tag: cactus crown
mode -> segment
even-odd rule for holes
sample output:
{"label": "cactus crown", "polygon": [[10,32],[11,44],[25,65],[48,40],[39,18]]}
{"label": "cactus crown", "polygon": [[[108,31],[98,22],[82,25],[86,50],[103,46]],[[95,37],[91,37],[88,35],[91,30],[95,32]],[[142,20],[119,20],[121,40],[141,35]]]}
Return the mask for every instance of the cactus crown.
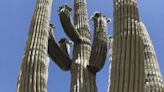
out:
{"label": "cactus crown", "polygon": [[67,4],[60,6],[58,12],[61,12],[66,10],[70,12],[72,11],[72,8]]}
{"label": "cactus crown", "polygon": [[107,22],[107,23],[112,21],[110,20],[112,19],[105,17],[107,16],[101,15],[103,14],[98,11],[95,11],[93,15],[92,17],[91,15],[91,20],[93,20],[101,18],[105,18]]}

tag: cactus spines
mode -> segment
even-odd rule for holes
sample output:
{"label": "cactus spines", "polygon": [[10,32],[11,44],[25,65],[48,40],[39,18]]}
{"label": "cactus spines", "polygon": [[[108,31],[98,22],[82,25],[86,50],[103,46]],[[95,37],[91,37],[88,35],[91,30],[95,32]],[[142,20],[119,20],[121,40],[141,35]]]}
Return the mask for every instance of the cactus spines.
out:
{"label": "cactus spines", "polygon": [[141,21],[139,24],[139,26],[141,31],[142,37],[144,44],[144,55],[145,71],[145,92],[163,92],[164,90],[164,86],[162,77],[160,71],[158,64],[158,62],[154,48],[148,32],[145,26]]}
{"label": "cactus spines", "polygon": [[48,48],[49,29],[49,25],[51,10],[52,0],[44,0],[47,2],[45,2],[42,0],[37,0],[37,3],[34,15],[33,16],[30,27],[30,29],[27,41],[24,55],[20,73],[17,86],[17,92],[47,92],[47,88],[48,70],[49,61],[48,58],[48,52],[47,54]]}
{"label": "cactus spines", "polygon": [[114,38],[113,47],[111,71],[110,86],[110,91],[108,92],[144,92],[144,68],[143,49],[143,43],[140,35],[140,31],[138,27],[137,27],[139,19],[137,5],[136,0],[114,0],[114,33],[113,40]]}

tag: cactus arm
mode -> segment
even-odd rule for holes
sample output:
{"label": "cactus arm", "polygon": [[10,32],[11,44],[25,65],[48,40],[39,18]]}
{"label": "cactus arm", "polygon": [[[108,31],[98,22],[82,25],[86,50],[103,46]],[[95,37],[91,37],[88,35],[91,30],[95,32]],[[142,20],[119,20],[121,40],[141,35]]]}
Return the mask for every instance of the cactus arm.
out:
{"label": "cactus arm", "polygon": [[51,59],[63,70],[68,71],[70,68],[71,60],[68,54],[64,53],[63,51],[58,45],[55,41],[52,33],[53,29],[51,26],[49,34],[49,37],[48,44],[49,42],[48,47],[48,53]]}
{"label": "cactus arm", "polygon": [[65,5],[59,8],[59,14],[61,23],[64,30],[67,35],[71,40],[75,42],[75,43],[80,41],[80,35],[78,31],[76,29],[72,21],[72,18],[70,13],[72,9],[67,5]]}
{"label": "cactus arm", "polygon": [[106,58],[108,45],[107,36],[107,23],[108,21],[106,17],[105,19],[105,17],[101,15],[101,13],[96,12],[93,17],[94,23],[94,36],[93,43],[91,51],[90,59],[88,68],[93,72],[95,73],[97,72],[104,66]]}

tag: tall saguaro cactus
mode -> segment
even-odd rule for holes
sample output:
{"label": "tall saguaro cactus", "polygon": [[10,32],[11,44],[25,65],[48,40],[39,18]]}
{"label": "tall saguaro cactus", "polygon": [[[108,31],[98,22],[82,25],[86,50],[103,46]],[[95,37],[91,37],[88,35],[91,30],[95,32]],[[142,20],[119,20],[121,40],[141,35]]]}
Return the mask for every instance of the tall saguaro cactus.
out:
{"label": "tall saguaro cactus", "polygon": [[[68,50],[69,52],[68,44],[66,47],[67,42],[65,41],[60,41],[61,43],[59,47],[57,43],[56,43],[53,37],[54,37],[50,31],[49,48],[49,56],[54,60],[56,64],[58,64],[61,69],[66,70],[70,70],[71,72],[71,87],[70,91],[73,92],[97,92],[96,81],[96,74],[103,66],[106,58],[107,48],[107,22],[109,22],[109,20],[100,13],[96,13],[93,15],[94,27],[94,35],[93,44],[91,47],[91,38],[87,10],[86,0],[74,0],[74,22],[73,24],[70,12],[72,9],[66,5],[60,7],[59,12],[61,23],[65,32],[68,36],[74,43],[73,53],[73,57],[72,60],[67,52]],[[65,48],[64,50],[61,48]]]}
{"label": "tall saguaro cactus", "polygon": [[30,29],[27,42],[26,41],[26,46],[22,64],[18,82],[17,87],[17,92],[47,92],[47,88],[48,70],[48,63],[49,65],[48,56],[48,47],[49,29],[49,25],[51,10],[52,0],[37,0],[36,8],[31,22]]}
{"label": "tall saguaro cactus", "polygon": [[144,68],[143,49],[143,43],[142,39],[140,35],[140,31],[137,25],[138,25],[139,19],[137,4],[136,0],[114,0],[114,35],[113,40],[114,38],[113,47],[112,58],[110,86],[109,92],[144,92],[144,84],[145,82],[144,77]]}
{"label": "tall saguaro cactus", "polygon": [[164,86],[162,78],[159,67],[158,62],[154,48],[152,42],[145,26],[141,21],[139,25],[139,26],[141,29],[141,33],[144,44],[144,55],[145,71],[145,92],[164,92]]}

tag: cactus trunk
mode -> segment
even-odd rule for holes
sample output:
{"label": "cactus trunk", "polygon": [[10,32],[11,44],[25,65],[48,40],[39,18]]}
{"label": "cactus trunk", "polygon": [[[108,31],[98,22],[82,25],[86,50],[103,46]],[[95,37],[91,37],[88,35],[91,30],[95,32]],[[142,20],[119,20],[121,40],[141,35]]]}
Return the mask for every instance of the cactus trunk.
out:
{"label": "cactus trunk", "polygon": [[87,10],[86,0],[75,0],[74,3],[75,14],[74,21],[75,27],[81,36],[81,40],[82,39],[80,43],[75,43],[74,46],[73,57],[73,61],[71,67],[71,92],[97,92],[96,83],[96,75],[92,73],[88,70],[87,65],[89,65],[89,61],[91,49],[91,45],[90,34],[89,24],[88,15],[86,10]]}
{"label": "cactus trunk", "polygon": [[113,53],[112,57],[113,57],[111,65],[111,72],[110,87],[110,91],[108,92],[144,92],[144,82],[145,84],[144,77],[144,68],[143,49],[143,42],[140,35],[140,31],[138,27],[137,27],[139,20],[137,5],[136,0],[114,0],[114,36],[113,49]]}
{"label": "cactus trunk", "polygon": [[164,92],[164,86],[162,77],[160,71],[157,58],[152,42],[145,26],[141,21],[139,25],[139,26],[141,29],[142,38],[144,42],[144,55],[145,71],[145,92]]}
{"label": "cactus trunk", "polygon": [[52,0],[37,0],[36,8],[31,22],[30,29],[27,42],[26,41],[26,46],[22,64],[18,82],[17,87],[17,92],[47,92],[47,88],[48,70],[49,61],[48,58],[48,52],[47,54],[48,49],[48,45],[49,31],[48,33],[50,17],[51,12],[51,8]]}

